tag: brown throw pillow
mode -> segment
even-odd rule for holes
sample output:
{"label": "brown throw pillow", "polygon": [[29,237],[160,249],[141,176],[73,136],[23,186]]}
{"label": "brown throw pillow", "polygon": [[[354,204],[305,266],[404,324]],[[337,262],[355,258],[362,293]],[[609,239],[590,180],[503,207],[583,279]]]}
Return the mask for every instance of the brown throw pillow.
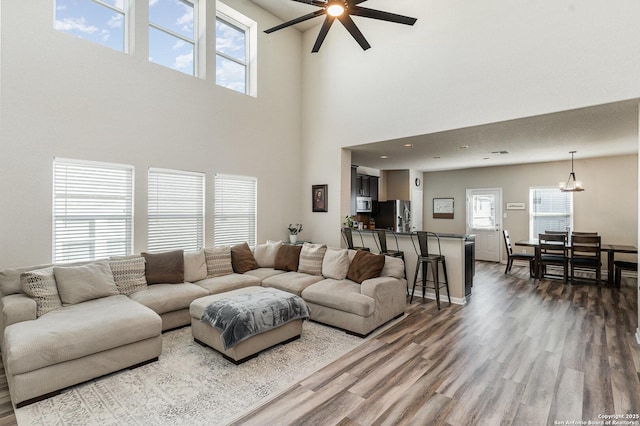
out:
{"label": "brown throw pillow", "polygon": [[171,284],[184,282],[184,254],[182,249],[174,251],[159,253],[140,253],[145,259],[145,275],[148,284],[155,284],[164,283]]}
{"label": "brown throw pillow", "polygon": [[231,260],[233,269],[235,273],[241,274],[252,270],[260,268],[254,257],[248,244],[245,241],[245,243],[234,246],[231,247]]}
{"label": "brown throw pillow", "polygon": [[296,272],[298,268],[300,254],[302,247],[301,245],[291,245],[285,244],[279,248],[278,252],[276,256],[274,265],[274,269],[286,271],[292,271]]}
{"label": "brown throw pillow", "polygon": [[351,262],[347,275],[347,279],[361,284],[364,281],[368,279],[379,277],[384,266],[385,260],[385,255],[376,255],[369,252],[368,251],[358,250],[354,258]]}

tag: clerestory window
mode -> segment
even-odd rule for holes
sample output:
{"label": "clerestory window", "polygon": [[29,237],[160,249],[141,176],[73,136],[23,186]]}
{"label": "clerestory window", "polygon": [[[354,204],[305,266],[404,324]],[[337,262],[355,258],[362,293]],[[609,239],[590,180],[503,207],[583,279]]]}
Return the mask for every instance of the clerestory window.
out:
{"label": "clerestory window", "polygon": [[256,96],[256,75],[257,23],[225,5],[217,1],[216,32],[216,84],[238,92]]}
{"label": "clerestory window", "polygon": [[128,49],[127,31],[128,25],[128,0],[55,0],[55,11],[54,28],[58,30],[111,48],[126,53]]}
{"label": "clerestory window", "polygon": [[197,76],[197,55],[198,49],[197,42],[198,2],[189,0],[149,0],[149,60],[164,66],[193,76]]}

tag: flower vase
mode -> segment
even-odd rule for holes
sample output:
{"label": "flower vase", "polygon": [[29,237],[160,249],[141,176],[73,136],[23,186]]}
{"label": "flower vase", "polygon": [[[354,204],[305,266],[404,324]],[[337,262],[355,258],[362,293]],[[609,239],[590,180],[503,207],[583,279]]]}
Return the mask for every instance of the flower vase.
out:
{"label": "flower vase", "polygon": [[294,234],[290,234],[289,236],[289,240],[291,244],[295,244],[297,241],[297,233],[295,236]]}

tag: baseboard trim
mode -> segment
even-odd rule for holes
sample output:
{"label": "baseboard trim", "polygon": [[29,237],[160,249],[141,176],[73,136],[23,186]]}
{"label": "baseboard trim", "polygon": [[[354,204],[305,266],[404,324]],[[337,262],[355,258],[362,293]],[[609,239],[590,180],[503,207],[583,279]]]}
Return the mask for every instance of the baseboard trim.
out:
{"label": "baseboard trim", "polygon": [[[451,297],[451,303],[458,305],[465,305],[467,302],[467,298],[463,298]],[[424,299],[436,300],[435,293],[431,292],[431,293],[427,291],[426,295],[425,295]],[[443,292],[440,293],[440,301],[443,302],[448,303],[448,298],[445,291],[443,296]],[[418,298],[418,297],[422,298],[422,293],[418,294],[418,290],[413,298]]]}

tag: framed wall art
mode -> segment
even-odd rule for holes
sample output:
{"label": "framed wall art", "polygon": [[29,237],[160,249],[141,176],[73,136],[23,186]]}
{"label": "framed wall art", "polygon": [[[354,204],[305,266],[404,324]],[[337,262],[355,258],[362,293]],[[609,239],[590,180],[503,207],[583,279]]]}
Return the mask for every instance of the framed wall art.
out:
{"label": "framed wall art", "polygon": [[442,219],[454,219],[454,198],[433,198],[433,218]]}
{"label": "framed wall art", "polygon": [[328,212],[327,199],[327,195],[328,185],[312,185],[312,212]]}

